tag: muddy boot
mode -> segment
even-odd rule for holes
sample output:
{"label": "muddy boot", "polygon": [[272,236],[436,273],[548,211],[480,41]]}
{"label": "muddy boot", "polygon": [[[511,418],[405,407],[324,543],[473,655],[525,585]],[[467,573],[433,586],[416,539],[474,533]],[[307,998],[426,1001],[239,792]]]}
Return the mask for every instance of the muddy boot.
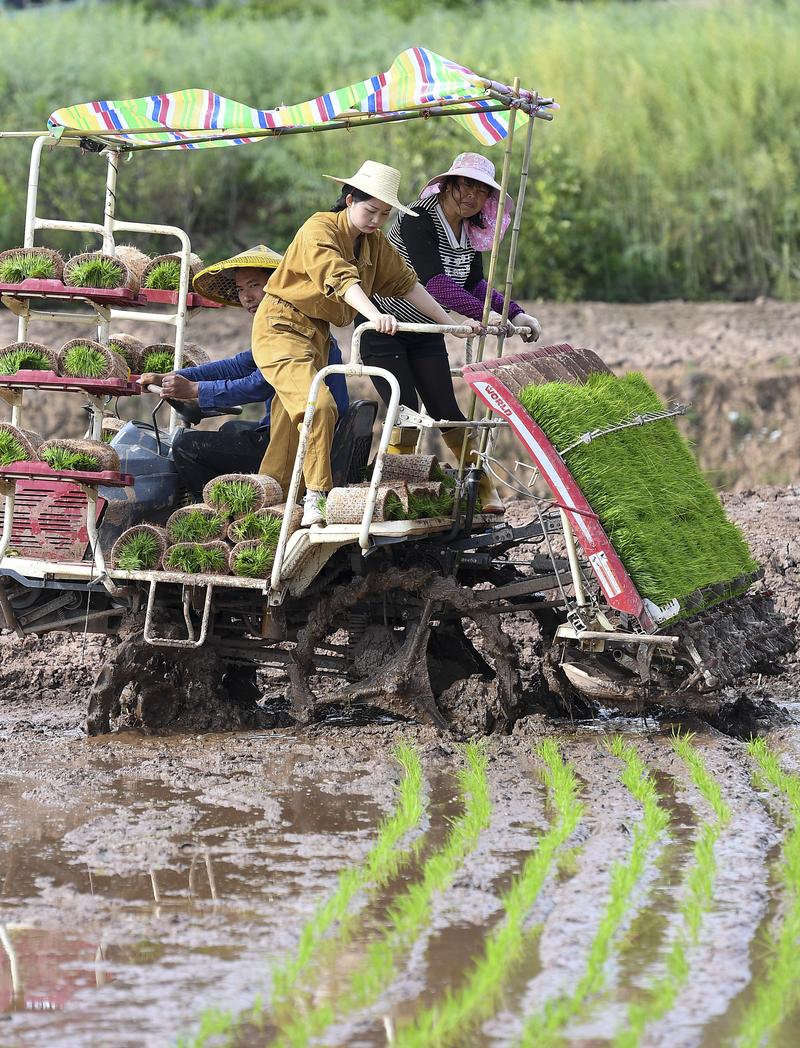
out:
{"label": "muddy boot", "polygon": [[[490,476],[482,471],[478,489],[478,495],[480,500],[482,513],[495,514],[502,514],[506,511],[504,504]],[[463,439],[463,429],[443,431],[441,435],[446,445],[454,456],[457,466],[460,460]],[[476,464],[478,449],[476,443],[470,436],[467,440],[467,448],[466,465],[472,465]]]}
{"label": "muddy boot", "polygon": [[392,454],[414,454],[417,440],[417,430],[412,428],[395,426],[391,429],[390,442],[387,447],[387,453]]}

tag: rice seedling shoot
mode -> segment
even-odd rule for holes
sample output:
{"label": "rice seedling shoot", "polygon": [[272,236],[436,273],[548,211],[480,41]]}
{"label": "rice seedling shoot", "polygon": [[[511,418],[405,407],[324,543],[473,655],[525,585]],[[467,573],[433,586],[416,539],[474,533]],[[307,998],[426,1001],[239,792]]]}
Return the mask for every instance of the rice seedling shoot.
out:
{"label": "rice seedling shoot", "polygon": [[142,373],[151,372],[159,374],[166,373],[172,371],[174,367],[174,354],[167,351],[160,350],[156,351],[146,352],[143,356],[141,367]]}
{"label": "rice seedling shoot", "polygon": [[49,359],[42,353],[34,349],[26,349],[14,348],[0,354],[0,375],[8,375],[15,374],[21,370],[51,370],[52,365]]}
{"label": "rice seedling shoot", "polygon": [[83,259],[70,267],[70,280],[73,286],[78,287],[109,289],[120,288],[123,284],[125,276],[123,267],[112,259],[98,257]]}
{"label": "rice seedling shoot", "polygon": [[7,466],[13,463],[27,460],[27,455],[23,446],[12,433],[6,430],[0,430],[0,466]]}
{"label": "rice seedling shoot", "polygon": [[54,470],[79,471],[93,472],[98,470],[98,464],[96,459],[88,453],[75,451],[62,447],[52,447],[44,450],[41,454],[42,460],[48,463]]}
{"label": "rice seedling shoot", "polygon": [[87,344],[78,344],[69,348],[64,355],[62,367],[66,374],[75,377],[100,378],[103,374],[107,365],[106,357],[97,349]]}
{"label": "rice seedling shoot", "polygon": [[147,275],[144,282],[144,287],[148,289],[177,291],[179,286],[181,265],[179,259],[166,259],[156,264]]}
{"label": "rice seedling shoot", "polygon": [[176,543],[196,541],[203,542],[215,537],[221,533],[224,523],[222,519],[218,514],[205,512],[198,509],[193,509],[179,515],[169,525],[170,538]]}
{"label": "rice seedling shoot", "polygon": [[39,254],[19,254],[0,261],[0,283],[17,284],[27,279],[54,279],[56,274],[55,262],[52,258]]}
{"label": "rice seedling shoot", "polygon": [[125,538],[120,546],[117,562],[119,568],[126,571],[147,570],[157,567],[159,553],[158,543],[154,536],[145,531],[139,531]]}

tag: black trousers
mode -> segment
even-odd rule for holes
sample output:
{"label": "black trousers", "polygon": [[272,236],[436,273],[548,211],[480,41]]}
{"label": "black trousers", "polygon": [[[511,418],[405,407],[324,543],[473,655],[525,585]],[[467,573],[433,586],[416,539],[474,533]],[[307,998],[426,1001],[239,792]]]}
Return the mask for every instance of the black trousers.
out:
{"label": "black trousers", "polygon": [[232,472],[247,473],[257,473],[268,444],[270,433],[269,429],[256,429],[258,423],[234,420],[226,423],[217,431],[186,429],[175,432],[172,444],[172,456],[181,482],[199,500],[202,496],[202,489],[208,481],[219,475]]}
{"label": "black trousers", "polygon": [[[384,368],[394,374],[400,386],[400,403],[414,410],[419,410],[420,398],[431,418],[461,421],[465,418],[457,402],[449,369],[449,361],[443,335],[402,332],[391,336],[372,331],[362,334],[361,353],[364,364]],[[390,384],[379,378],[372,378],[375,389],[388,406],[390,397]]]}

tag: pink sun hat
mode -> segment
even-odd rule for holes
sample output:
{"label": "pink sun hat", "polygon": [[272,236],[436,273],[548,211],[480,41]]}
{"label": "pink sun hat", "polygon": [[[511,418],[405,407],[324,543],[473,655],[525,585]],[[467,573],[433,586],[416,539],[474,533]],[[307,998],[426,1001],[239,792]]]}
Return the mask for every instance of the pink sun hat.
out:
{"label": "pink sun hat", "polygon": [[[485,221],[485,227],[478,226],[474,221],[466,220],[467,234],[472,247],[477,251],[485,251],[491,249],[493,241],[500,187],[495,178],[495,166],[491,161],[479,154],[472,152],[465,152],[456,156],[449,170],[435,176],[426,183],[420,194],[420,199],[425,199],[441,191],[441,180],[451,176],[469,178],[489,186],[491,191],[480,213]],[[507,193],[504,205],[504,213],[501,225],[501,239],[509,226],[514,206],[514,199]]]}

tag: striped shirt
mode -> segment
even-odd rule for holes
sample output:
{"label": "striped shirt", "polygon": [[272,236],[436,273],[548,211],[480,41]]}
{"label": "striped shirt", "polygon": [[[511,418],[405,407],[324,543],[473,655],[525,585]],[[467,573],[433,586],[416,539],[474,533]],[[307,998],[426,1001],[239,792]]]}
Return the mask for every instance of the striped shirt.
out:
{"label": "striped shirt", "polygon": [[[470,244],[463,223],[461,238],[457,239],[438,204],[438,194],[408,205],[417,212],[417,217],[397,215],[387,235],[389,241],[416,272],[420,282],[424,287],[436,274],[445,274],[461,287],[470,290],[483,279],[482,257]],[[417,323],[430,323],[431,319],[417,310],[403,299],[373,295],[372,300],[382,312],[393,314],[402,322]]]}

